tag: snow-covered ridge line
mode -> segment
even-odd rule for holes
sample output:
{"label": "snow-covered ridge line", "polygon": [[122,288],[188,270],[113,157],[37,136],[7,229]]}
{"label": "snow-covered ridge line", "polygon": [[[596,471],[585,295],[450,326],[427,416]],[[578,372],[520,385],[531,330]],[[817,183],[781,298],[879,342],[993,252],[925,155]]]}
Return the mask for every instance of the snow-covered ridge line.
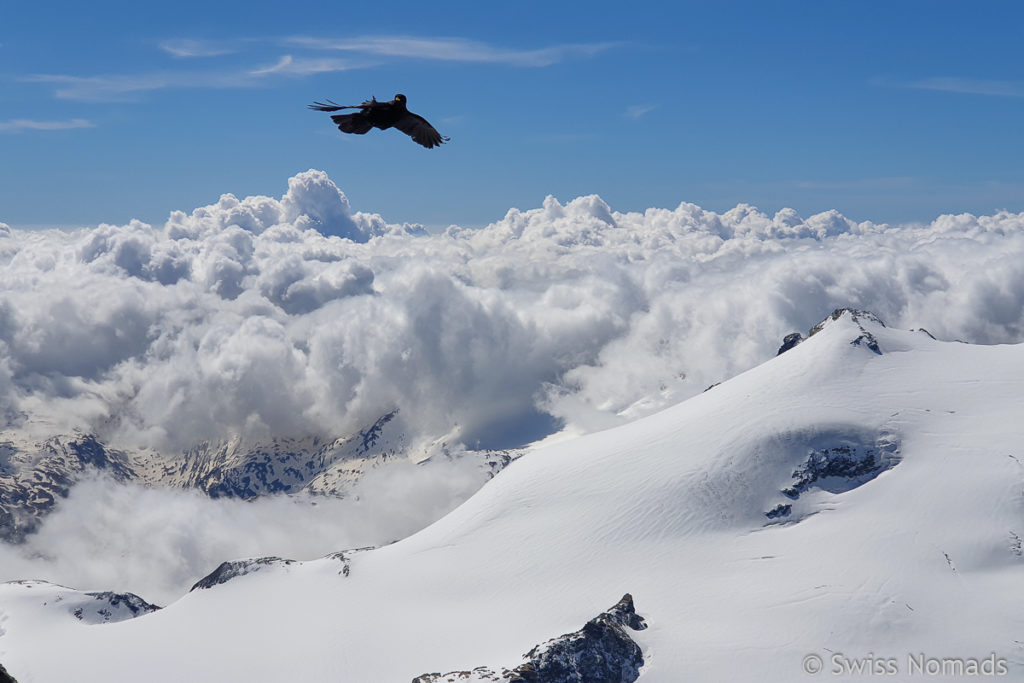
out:
{"label": "snow-covered ridge line", "polygon": [[109,591],[81,591],[45,581],[26,580],[3,583],[6,590],[25,595],[41,609],[51,610],[66,617],[88,625],[97,625],[116,623],[154,613],[162,608],[132,593],[117,593]]}

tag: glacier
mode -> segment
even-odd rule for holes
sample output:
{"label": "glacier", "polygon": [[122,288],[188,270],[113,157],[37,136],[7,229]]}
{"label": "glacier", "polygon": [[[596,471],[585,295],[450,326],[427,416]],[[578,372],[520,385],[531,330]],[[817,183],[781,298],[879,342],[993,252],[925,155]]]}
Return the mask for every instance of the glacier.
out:
{"label": "glacier", "polygon": [[[114,623],[85,623],[51,604],[56,593],[71,605],[82,601],[80,592],[40,583],[0,584],[0,662],[19,681],[135,680],[142,670],[149,681],[410,681],[431,672],[515,669],[538,644],[570,634],[628,594],[648,627],[628,633],[643,653],[642,683],[725,680],[790,683],[812,677],[852,677],[866,669],[945,681],[991,662],[1011,681],[1024,678],[1024,594],[1021,590],[1024,470],[1020,417],[1024,412],[1024,344],[981,345],[938,340],[925,331],[890,328],[873,316],[841,310],[793,348],[684,401],[618,426],[534,448],[509,464],[462,505],[416,534],[389,545],[305,561],[268,561],[186,595],[156,611]],[[788,514],[770,515],[781,505],[792,505]]]}

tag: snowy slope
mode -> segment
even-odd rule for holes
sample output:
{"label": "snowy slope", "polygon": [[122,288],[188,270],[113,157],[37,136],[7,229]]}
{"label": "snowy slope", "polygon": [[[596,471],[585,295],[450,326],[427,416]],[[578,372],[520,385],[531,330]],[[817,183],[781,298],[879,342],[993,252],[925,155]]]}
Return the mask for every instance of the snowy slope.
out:
{"label": "snowy slope", "polygon": [[1024,345],[982,346],[936,341],[926,333],[888,329],[868,315],[846,312],[793,350],[675,407],[622,426],[537,450],[521,457],[454,512],[410,538],[384,548],[309,562],[270,563],[190,594],[160,611],[127,621],[89,625],[45,606],[22,584],[0,585],[0,661],[21,683],[78,680],[147,681],[409,681],[422,673],[515,666],[533,645],[575,630],[628,592],[649,628],[632,634],[644,651],[640,681],[801,681],[819,656],[825,678],[859,677],[837,666],[877,665],[911,678],[913,663],[998,660],[1007,680],[1024,680],[1024,593],[1021,589],[1024,473]]}

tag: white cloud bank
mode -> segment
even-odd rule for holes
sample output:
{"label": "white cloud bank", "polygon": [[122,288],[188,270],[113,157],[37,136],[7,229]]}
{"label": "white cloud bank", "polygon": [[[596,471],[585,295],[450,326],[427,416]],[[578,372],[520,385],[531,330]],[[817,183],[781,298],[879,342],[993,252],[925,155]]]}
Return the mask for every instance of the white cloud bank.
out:
{"label": "white cloud bank", "polygon": [[[594,195],[562,204],[549,196],[538,209],[512,211],[481,231],[456,228],[431,236],[417,226],[387,224],[380,215],[353,212],[346,197],[323,172],[310,170],[291,179],[282,198],[222,196],[216,204],[173,214],[161,229],[135,222],[67,232],[18,231],[0,223],[0,418],[7,427],[57,432],[81,427],[116,445],[145,445],[169,449],[240,433],[250,436],[349,435],[396,408],[410,444],[426,447],[439,440],[484,446],[514,445],[547,435],[561,423],[569,433],[587,432],[657,411],[772,357],[785,333],[805,330],[837,306],[871,309],[892,326],[929,329],[936,337],[990,344],[1024,340],[1024,214],[947,215],[921,227],[853,223],[834,211],[803,218],[790,209],[768,216],[745,204],[719,215],[692,205],[619,214]],[[224,559],[271,554],[303,559],[343,548],[394,541],[440,516],[483,484],[481,470],[443,459],[424,467],[401,462],[368,475],[347,500],[271,498],[250,503],[208,499],[195,492],[151,490],[96,480],[78,485],[22,547],[0,546],[1,580],[39,577],[85,589],[132,590],[155,602],[171,600]]]}
{"label": "white cloud bank", "polygon": [[417,465],[402,460],[364,475],[346,499],[301,495],[268,497],[248,502],[235,499],[212,499],[195,490],[163,489],[121,484],[99,477],[88,478],[73,487],[68,498],[61,500],[39,529],[20,545],[0,544],[0,580],[40,579],[84,590],[110,590],[133,592],[161,606],[177,598],[225,560],[274,555],[300,560],[317,558],[338,550],[387,544],[406,537],[449,512],[483,485],[486,473],[461,461],[441,458]]}
{"label": "white cloud bank", "polygon": [[320,171],[309,171],[292,178],[282,198],[224,196],[214,205],[172,214],[162,230],[136,222],[67,233],[0,230],[0,410],[12,428],[38,422],[92,431],[114,443],[172,448],[240,432],[251,436],[353,433],[396,407],[414,445],[442,439],[472,446],[511,446],[546,435],[560,422],[571,432],[590,431],[658,410],[771,357],[785,333],[806,329],[838,305],[872,309],[892,326],[928,328],[937,337],[983,343],[1015,342],[1024,339],[1024,214],[942,216],[929,225],[894,227],[852,222],[833,211],[805,218],[788,209],[770,217],[745,204],[719,215],[689,204],[637,213],[616,213],[595,195],[561,204],[552,197],[532,211],[515,210],[481,231],[453,228],[441,235],[426,235],[415,226],[392,226],[377,214],[354,213],[340,190]]}

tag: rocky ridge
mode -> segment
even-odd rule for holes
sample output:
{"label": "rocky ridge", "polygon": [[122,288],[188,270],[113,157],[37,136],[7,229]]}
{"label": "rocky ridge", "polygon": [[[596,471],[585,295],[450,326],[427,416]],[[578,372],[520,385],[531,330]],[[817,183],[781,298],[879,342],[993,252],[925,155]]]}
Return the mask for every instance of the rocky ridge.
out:
{"label": "rocky ridge", "polygon": [[8,582],[4,585],[15,589],[29,591],[43,608],[63,611],[69,617],[89,625],[115,623],[131,619],[158,611],[162,607],[150,603],[133,593],[120,593],[108,591],[90,592],[80,591],[45,581],[23,580]]}
{"label": "rocky ridge", "polygon": [[523,656],[527,661],[513,669],[502,669],[500,673],[486,667],[478,667],[474,670],[424,674],[413,679],[412,683],[465,683],[487,681],[510,683],[631,683],[639,677],[644,661],[642,650],[629,634],[629,630],[637,631],[647,628],[645,620],[635,612],[632,596],[627,593],[613,607],[587,622],[580,630],[557,637],[533,648]]}
{"label": "rocky ridge", "polygon": [[827,325],[834,321],[838,320],[845,315],[849,315],[851,319],[860,329],[862,334],[850,342],[854,346],[864,346],[880,356],[882,352],[874,335],[863,326],[862,320],[871,322],[885,327],[885,323],[877,316],[871,312],[853,308],[837,308],[830,315],[815,325],[811,327],[806,338],[800,332],[794,332],[786,335],[777,353],[778,356],[791,349],[821,331]]}
{"label": "rocky ridge", "polygon": [[[176,454],[113,448],[91,433],[56,435],[39,441],[13,430],[0,431],[0,540],[17,544],[36,529],[45,515],[68,493],[77,481],[90,474],[101,474],[119,482],[199,490],[213,498],[223,497],[252,499],[267,495],[300,493],[344,497],[365,473],[410,458],[410,447],[392,412],[380,417],[372,425],[352,435],[330,439],[320,437],[276,438],[258,442],[237,437],[219,442],[203,442]],[[488,476],[494,475],[522,453],[514,450],[460,451],[456,453],[443,449],[429,458],[470,458]]]}

